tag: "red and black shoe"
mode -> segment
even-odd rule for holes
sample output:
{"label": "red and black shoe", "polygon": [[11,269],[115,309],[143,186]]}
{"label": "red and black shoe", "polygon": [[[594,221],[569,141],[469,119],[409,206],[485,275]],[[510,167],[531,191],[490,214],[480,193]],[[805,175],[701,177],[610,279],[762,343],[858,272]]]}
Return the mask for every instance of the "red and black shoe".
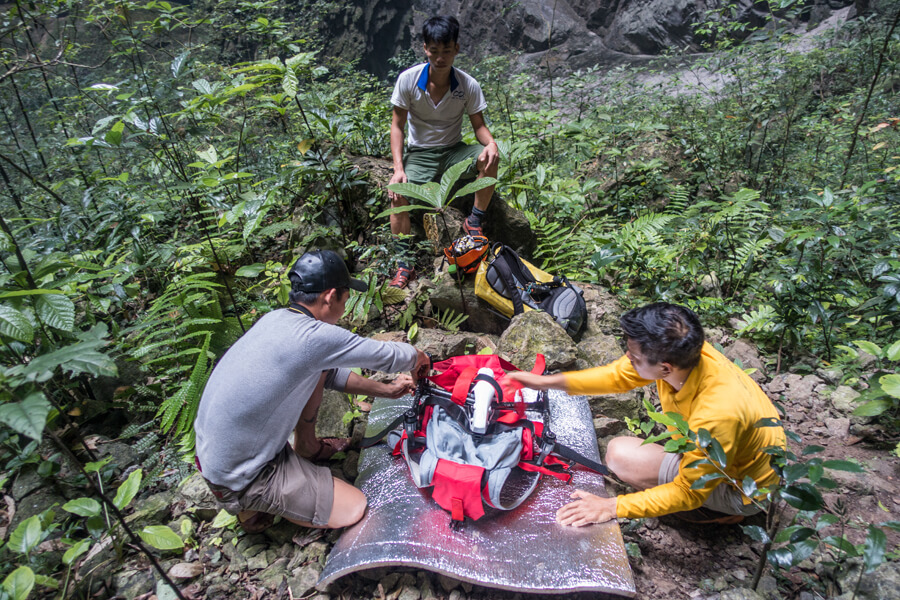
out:
{"label": "red and black shoe", "polygon": [[469,221],[470,217],[467,217],[463,223],[463,229],[467,235],[472,236],[484,236],[483,230],[482,226],[475,226],[471,225]]}
{"label": "red and black shoe", "polygon": [[416,270],[405,267],[399,267],[395,275],[390,282],[389,286],[397,288],[405,288],[409,282],[416,279]]}

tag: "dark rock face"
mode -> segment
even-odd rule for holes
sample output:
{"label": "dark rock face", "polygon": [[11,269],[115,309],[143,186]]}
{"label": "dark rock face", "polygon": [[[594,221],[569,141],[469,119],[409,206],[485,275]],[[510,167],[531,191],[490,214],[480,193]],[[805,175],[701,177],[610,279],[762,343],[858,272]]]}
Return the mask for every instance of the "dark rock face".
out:
{"label": "dark rock face", "polygon": [[[521,52],[524,65],[539,62],[552,49],[556,59],[575,69],[600,64],[612,65],[659,53],[672,48],[699,50],[701,40],[693,29],[704,20],[706,11],[719,7],[722,0],[523,0],[513,3],[453,0],[351,0],[326,19],[330,53],[359,58],[363,67],[381,76],[388,72],[387,59],[399,51],[411,49],[421,56],[421,28],[426,19],[434,15],[451,15],[458,18],[461,25],[460,43],[463,55],[476,60],[495,54]],[[853,4],[853,0],[808,0],[799,18],[818,22],[832,11]],[[740,0],[734,20],[757,26],[763,23],[766,11],[751,0]]]}

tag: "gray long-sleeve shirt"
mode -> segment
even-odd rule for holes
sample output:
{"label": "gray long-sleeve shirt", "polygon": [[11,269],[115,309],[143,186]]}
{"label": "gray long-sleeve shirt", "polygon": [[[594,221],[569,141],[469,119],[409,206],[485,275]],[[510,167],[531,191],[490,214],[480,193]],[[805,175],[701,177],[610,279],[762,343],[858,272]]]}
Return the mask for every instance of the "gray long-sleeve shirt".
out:
{"label": "gray long-sleeve shirt", "polygon": [[280,309],[265,315],[226,352],[213,371],[203,393],[195,422],[196,450],[205,478],[213,483],[238,491],[246,487],[286,443],[314,389],[323,371],[331,370],[324,384],[331,389],[344,390],[350,374],[349,367],[359,367],[393,373],[413,369],[417,358],[416,349],[408,344],[381,342],[360,337],[343,329],[285,309]]}

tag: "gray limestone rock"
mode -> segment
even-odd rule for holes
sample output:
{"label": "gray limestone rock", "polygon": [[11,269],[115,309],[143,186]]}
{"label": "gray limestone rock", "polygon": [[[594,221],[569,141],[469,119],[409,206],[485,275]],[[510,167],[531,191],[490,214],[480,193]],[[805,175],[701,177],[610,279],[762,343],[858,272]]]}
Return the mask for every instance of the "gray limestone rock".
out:
{"label": "gray limestone rock", "polygon": [[478,342],[478,335],[471,333],[450,333],[441,329],[420,328],[415,339],[415,346],[433,356],[436,360],[473,352]]}
{"label": "gray limestone rock", "polygon": [[580,370],[607,364],[621,357],[623,353],[616,337],[602,333],[593,336],[584,338],[577,345],[577,354],[578,358],[575,367]]}
{"label": "gray limestone rock", "polygon": [[549,372],[571,368],[575,363],[577,349],[573,341],[559,324],[548,314],[542,311],[529,311],[516,316],[501,337],[498,346],[501,354],[513,364],[524,370],[531,370],[538,352],[546,357],[546,367]]}
{"label": "gray limestone rock", "polygon": [[838,386],[831,394],[831,402],[835,409],[842,413],[848,414],[852,412],[858,405],[855,400],[860,394],[848,386]]}
{"label": "gray limestone rock", "polygon": [[850,419],[845,417],[839,418],[826,418],[825,423],[829,437],[840,439],[846,438],[849,433],[850,423]]}
{"label": "gray limestone rock", "polygon": [[305,597],[314,590],[322,570],[322,565],[314,562],[296,568],[291,574],[288,582],[291,592],[295,598]]}
{"label": "gray limestone rock", "polygon": [[116,573],[113,577],[113,587],[116,591],[117,596],[123,597],[127,600],[132,600],[142,595],[154,590],[156,580],[155,576],[155,572],[149,569],[137,570],[128,569]]}
{"label": "gray limestone rock", "polygon": [[765,597],[752,590],[747,588],[734,588],[722,591],[719,595],[717,600],[764,600]]}
{"label": "gray limestone rock", "polygon": [[618,320],[623,311],[617,299],[604,288],[595,284],[579,284],[584,293],[584,299],[587,305],[588,315],[586,329],[583,335],[583,340],[597,335],[604,334],[619,336],[621,332]]}
{"label": "gray limestone rock", "polygon": [[[859,571],[861,567],[859,562],[855,562],[852,567],[839,577],[839,584],[843,594],[840,598],[850,598],[855,590],[857,600],[900,600],[900,565],[895,562],[886,562],[870,573],[859,579]],[[857,581],[859,581],[858,590],[856,587]]]}
{"label": "gray limestone rock", "polygon": [[199,471],[195,473],[182,483],[177,492],[187,503],[189,508],[193,508],[196,516],[204,520],[210,520],[215,517],[219,509],[216,503],[215,498],[209,488]]}
{"label": "gray limestone rock", "polygon": [[158,525],[167,521],[170,517],[172,513],[172,507],[176,494],[170,491],[165,491],[140,499],[136,499],[133,505],[135,511],[126,517],[126,522],[136,528],[140,529],[148,525]]}
{"label": "gray limestone rock", "polygon": [[336,390],[324,389],[323,397],[316,421],[315,433],[318,438],[349,438],[351,433],[351,424],[343,422],[344,414],[351,409],[349,397],[345,394]]}
{"label": "gray limestone rock", "polygon": [[256,577],[266,588],[273,589],[277,588],[284,580],[288,575],[286,568],[288,561],[286,558],[281,558],[264,568]]}
{"label": "gray limestone rock", "polygon": [[594,428],[598,438],[616,435],[626,429],[626,425],[624,421],[616,419],[604,417],[597,417],[593,419]]}
{"label": "gray limestone rock", "polygon": [[592,414],[622,421],[627,417],[633,419],[638,419],[642,413],[643,409],[641,399],[643,393],[639,390],[631,390],[631,391],[619,394],[600,396],[589,396],[588,399]]}
{"label": "gray limestone rock", "polygon": [[725,356],[731,360],[740,362],[740,366],[744,369],[752,368],[756,370],[749,375],[755,382],[760,383],[766,379],[766,368],[764,363],[761,359],[757,348],[753,345],[744,340],[739,339],[725,347]]}
{"label": "gray limestone rock", "polygon": [[445,270],[441,274],[430,297],[430,302],[433,308],[443,311],[449,309],[459,314],[467,314],[468,318],[462,325],[465,329],[490,334],[499,334],[503,332],[509,321],[504,317],[494,312],[489,304],[476,296],[474,292],[474,277],[470,276],[463,281],[462,288],[462,295],[465,299],[465,308],[460,295],[460,290],[455,279]]}
{"label": "gray limestone rock", "polygon": [[17,502],[29,494],[34,492],[45,484],[46,480],[37,473],[37,468],[33,466],[23,466],[16,476],[11,489],[11,495]]}

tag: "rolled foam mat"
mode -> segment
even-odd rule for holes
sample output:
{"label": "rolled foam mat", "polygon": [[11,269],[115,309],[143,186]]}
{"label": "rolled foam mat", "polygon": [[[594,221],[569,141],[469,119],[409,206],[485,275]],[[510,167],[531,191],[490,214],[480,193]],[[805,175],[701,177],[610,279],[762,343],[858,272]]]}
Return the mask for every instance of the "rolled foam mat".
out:
{"label": "rolled foam mat", "polygon": [[[398,566],[421,568],[478,585],[527,593],[554,593],[592,591],[634,597],[635,588],[620,529],[615,521],[578,528],[559,525],[555,520],[555,511],[569,500],[576,487],[606,497],[602,477],[577,465],[570,484],[544,475],[533,494],[519,507],[509,512],[487,508],[483,518],[452,526],[450,515],[430,499],[430,491],[416,489],[403,458],[393,456],[384,441],[361,452],[357,485],[366,495],[369,505],[364,519],[344,532],[331,550],[317,587],[321,589],[344,575],[371,568]],[[551,430],[556,433],[559,442],[596,461],[600,458],[590,412],[585,398],[550,391]],[[396,400],[376,399],[370,414],[366,435],[379,433],[412,404],[412,395]]]}

